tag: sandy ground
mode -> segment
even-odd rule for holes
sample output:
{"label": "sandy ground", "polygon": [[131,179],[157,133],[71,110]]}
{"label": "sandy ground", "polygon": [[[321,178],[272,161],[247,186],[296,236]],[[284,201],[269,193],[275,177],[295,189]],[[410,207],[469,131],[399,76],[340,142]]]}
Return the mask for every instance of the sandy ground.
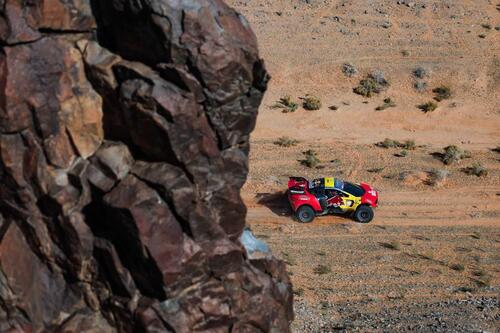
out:
{"label": "sandy ground", "polygon": [[[247,17],[258,38],[262,55],[272,77],[252,138],[249,179],[242,193],[248,208],[248,222],[257,234],[271,245],[274,253],[286,261],[294,283],[296,319],[293,325],[294,332],[336,332],[340,331],[385,332],[500,332],[500,154],[491,150],[500,144],[500,3],[493,1],[454,0],[426,1],[229,0],[231,4]],[[343,217],[322,217],[307,225],[301,225],[294,220],[283,192],[291,175],[308,177],[333,176],[357,182],[365,181],[380,191],[380,206],[372,223],[363,226]],[[370,99],[352,93],[358,82],[374,70],[381,70],[391,85],[388,89]],[[298,102],[307,94],[318,95],[324,107],[317,111],[307,111],[302,108],[291,114],[270,107],[287,93]],[[472,157],[448,167],[434,155],[451,143],[470,150]],[[440,102],[435,112],[425,114],[416,106],[433,99],[432,89],[442,85],[451,87],[452,98]],[[402,149],[375,147],[374,143],[386,138],[415,141],[418,146],[405,157],[394,156]],[[313,148],[321,161],[319,170],[301,166],[302,152]],[[468,176],[463,169],[478,162],[489,170],[486,177]],[[428,174],[434,170],[444,170],[450,174],[445,181],[435,185],[428,184]],[[286,148],[272,144],[281,135],[301,141],[297,146]],[[348,61],[359,70],[355,77],[346,77],[341,66]],[[397,106],[383,111],[374,111],[389,96]],[[422,66],[428,74],[424,79],[416,78],[411,71]],[[414,89],[415,82],[426,82],[427,88],[420,93]],[[338,111],[327,108],[334,105]]]}

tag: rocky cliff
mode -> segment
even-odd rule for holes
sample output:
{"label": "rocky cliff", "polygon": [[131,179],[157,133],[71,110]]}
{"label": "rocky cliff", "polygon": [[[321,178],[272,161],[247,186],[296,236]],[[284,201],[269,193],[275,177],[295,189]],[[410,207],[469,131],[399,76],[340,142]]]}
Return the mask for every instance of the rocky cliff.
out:
{"label": "rocky cliff", "polygon": [[268,78],[258,53],[255,37],[245,19],[219,0],[29,0],[0,0],[0,332],[286,332],[293,316],[290,283],[283,264],[266,252],[247,252],[239,240],[245,224],[245,208],[239,193],[247,175],[249,140]]}

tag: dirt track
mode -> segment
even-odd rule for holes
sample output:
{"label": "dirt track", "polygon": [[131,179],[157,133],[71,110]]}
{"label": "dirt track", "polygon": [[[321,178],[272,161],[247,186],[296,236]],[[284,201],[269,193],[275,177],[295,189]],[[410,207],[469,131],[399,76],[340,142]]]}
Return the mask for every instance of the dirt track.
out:
{"label": "dirt track", "polygon": [[[339,331],[384,332],[416,331],[421,332],[496,332],[500,326],[500,307],[498,295],[500,290],[500,174],[499,154],[491,151],[473,151],[471,159],[452,166],[445,166],[432,154],[440,149],[429,146],[419,147],[404,158],[393,156],[399,149],[386,149],[368,145],[343,146],[304,142],[295,147],[281,148],[266,140],[256,140],[252,147],[249,180],[244,188],[243,196],[248,208],[247,220],[257,235],[270,243],[273,252],[286,261],[294,285],[296,320],[293,325],[295,332],[335,332]],[[356,223],[346,217],[332,216],[319,217],[312,224],[299,224],[293,217],[283,191],[289,175],[302,175],[312,178],[323,175],[331,175],[355,181],[365,181],[375,186],[380,192],[380,206],[376,209],[374,221],[368,225]],[[409,171],[418,176],[436,168],[444,168],[451,174],[439,187],[425,184],[425,178],[402,179],[401,174]],[[321,160],[320,169],[309,169],[299,164],[301,152],[310,148],[316,149]],[[489,173],[487,177],[467,176],[462,169],[473,161],[488,165]],[[326,267],[324,272],[317,272],[319,265]],[[382,165],[384,170],[372,172]]]}

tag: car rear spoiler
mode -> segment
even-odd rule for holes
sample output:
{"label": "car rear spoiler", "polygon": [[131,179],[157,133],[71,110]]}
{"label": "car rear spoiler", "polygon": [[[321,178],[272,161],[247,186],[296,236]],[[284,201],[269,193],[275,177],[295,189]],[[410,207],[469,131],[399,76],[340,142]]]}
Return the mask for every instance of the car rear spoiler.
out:
{"label": "car rear spoiler", "polygon": [[291,176],[290,178],[289,176],[289,179],[297,182],[307,182],[308,180],[306,178],[302,177]]}
{"label": "car rear spoiler", "polygon": [[304,188],[308,186],[308,180],[303,177],[289,177],[288,186],[289,189],[294,188],[296,189],[302,187],[300,188]]}

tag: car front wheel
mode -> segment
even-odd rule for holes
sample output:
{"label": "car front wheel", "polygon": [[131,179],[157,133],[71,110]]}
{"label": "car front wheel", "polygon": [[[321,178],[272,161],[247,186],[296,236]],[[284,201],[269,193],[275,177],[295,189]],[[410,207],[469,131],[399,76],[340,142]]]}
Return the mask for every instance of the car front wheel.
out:
{"label": "car front wheel", "polygon": [[372,208],[370,206],[362,205],[364,206],[359,206],[355,212],[354,215],[355,220],[362,223],[367,223],[371,222],[374,216],[374,212]]}
{"label": "car front wheel", "polygon": [[315,214],[313,209],[309,206],[302,206],[297,210],[296,215],[298,220],[302,223],[309,223],[313,221],[315,217]]}

